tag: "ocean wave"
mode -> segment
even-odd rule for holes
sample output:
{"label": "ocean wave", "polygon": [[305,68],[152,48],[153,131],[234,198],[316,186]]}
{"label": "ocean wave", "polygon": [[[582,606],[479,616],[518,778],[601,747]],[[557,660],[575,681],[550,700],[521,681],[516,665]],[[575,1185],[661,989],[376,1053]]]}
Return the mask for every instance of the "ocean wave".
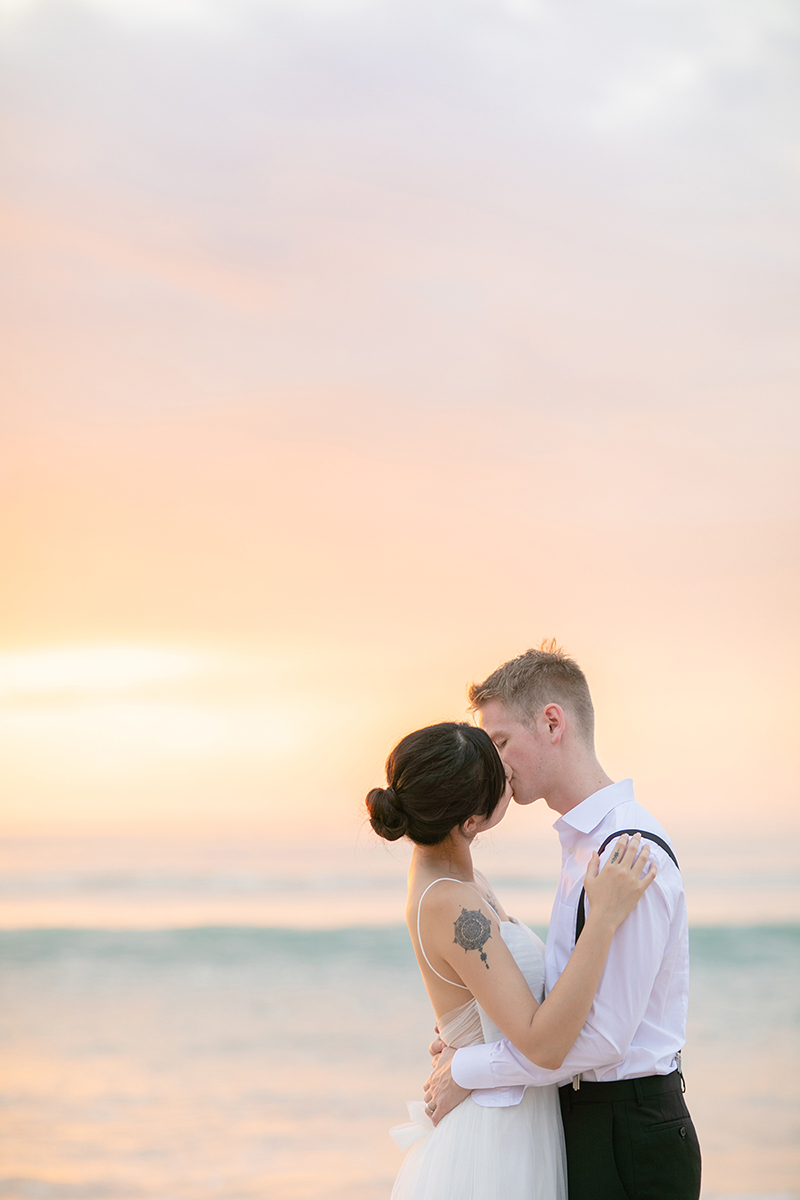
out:
{"label": "ocean wave", "polygon": [[[166,961],[185,958],[209,958],[228,961],[276,954],[309,959],[346,957],[371,961],[394,957],[414,961],[406,925],[303,929],[245,925],[209,925],[174,929],[109,929],[41,928],[0,931],[0,956],[7,963],[76,955],[101,958],[118,957]],[[691,960],[697,964],[736,966],[800,961],[800,922],[754,926],[695,926],[690,929]],[[535,932],[546,938],[546,927],[535,927]]]}

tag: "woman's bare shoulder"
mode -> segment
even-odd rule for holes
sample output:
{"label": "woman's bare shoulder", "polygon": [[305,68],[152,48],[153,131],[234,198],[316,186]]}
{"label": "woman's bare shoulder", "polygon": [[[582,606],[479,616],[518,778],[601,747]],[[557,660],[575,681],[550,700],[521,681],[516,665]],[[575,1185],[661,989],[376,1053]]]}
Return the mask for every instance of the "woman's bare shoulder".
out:
{"label": "woman's bare shoulder", "polygon": [[408,907],[416,910],[422,901],[422,912],[438,913],[464,903],[470,896],[475,903],[480,903],[482,899],[479,889],[472,883],[444,877],[416,881],[409,890]]}
{"label": "woman's bare shoulder", "polygon": [[[425,894],[425,889],[420,889],[419,895],[415,899],[409,898],[409,915],[418,913],[422,925],[436,925],[447,919],[455,921],[463,910],[484,910],[487,917],[493,916],[492,908],[478,889],[472,884],[455,880],[436,881],[436,887],[432,887]],[[419,905],[424,893],[424,901]]]}

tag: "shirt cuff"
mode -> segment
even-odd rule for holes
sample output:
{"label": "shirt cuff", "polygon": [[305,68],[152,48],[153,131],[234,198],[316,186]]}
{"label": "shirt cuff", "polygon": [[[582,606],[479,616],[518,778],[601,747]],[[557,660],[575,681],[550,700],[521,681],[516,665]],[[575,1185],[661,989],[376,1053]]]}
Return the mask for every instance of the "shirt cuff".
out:
{"label": "shirt cuff", "polygon": [[462,1087],[472,1090],[479,1089],[494,1089],[495,1081],[490,1053],[486,1045],[480,1045],[463,1047],[457,1050],[451,1062],[451,1072],[453,1080]]}
{"label": "shirt cuff", "polygon": [[483,1107],[509,1107],[518,1105],[522,1101],[526,1088],[522,1086],[510,1086],[490,1089],[480,1089],[472,1091],[471,1096],[474,1102]]}

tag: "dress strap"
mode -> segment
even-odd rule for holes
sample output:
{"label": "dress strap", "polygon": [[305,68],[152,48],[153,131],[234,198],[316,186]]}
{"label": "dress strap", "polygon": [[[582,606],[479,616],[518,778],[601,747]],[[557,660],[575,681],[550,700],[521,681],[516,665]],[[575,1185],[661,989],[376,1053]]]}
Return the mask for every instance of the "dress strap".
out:
{"label": "dress strap", "polygon": [[[420,913],[422,901],[427,893],[436,883],[444,881],[461,883],[465,886],[471,887],[477,892],[473,885],[468,884],[464,881],[450,877],[441,877],[433,881],[426,887],[421,896],[418,904],[417,921],[417,928],[418,942],[423,956],[427,964],[435,975],[452,986],[458,987],[469,992],[471,990],[464,985],[448,979],[440,974],[432,965],[425,951],[421,936],[420,923]],[[487,901],[485,901],[495,914],[498,915],[492,905]]]}

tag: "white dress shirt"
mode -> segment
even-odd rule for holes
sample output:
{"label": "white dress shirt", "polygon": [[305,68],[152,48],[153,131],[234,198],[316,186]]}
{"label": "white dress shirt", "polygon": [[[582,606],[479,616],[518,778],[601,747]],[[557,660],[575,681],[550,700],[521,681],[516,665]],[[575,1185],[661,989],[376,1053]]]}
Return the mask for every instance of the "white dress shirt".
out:
{"label": "white dress shirt", "polygon": [[[588,1019],[560,1069],[542,1069],[525,1058],[508,1040],[458,1049],[452,1061],[452,1074],[457,1083],[473,1090],[473,1099],[481,1105],[502,1107],[520,1103],[526,1085],[565,1084],[578,1074],[588,1081],[609,1081],[668,1073],[676,1068],[676,1053],[684,1046],[688,996],[688,929],[684,890],[680,873],[662,847],[650,842],[651,856],[657,862],[658,874],[634,910],[616,931]],[[612,832],[632,828],[657,834],[671,845],[661,825],[635,800],[631,779],[603,787],[554,823],[562,845],[562,869],[546,943],[546,988],[549,993],[565,966],[574,947],[577,906],[589,857]],[[603,855],[603,862],[612,851],[613,842]]]}

